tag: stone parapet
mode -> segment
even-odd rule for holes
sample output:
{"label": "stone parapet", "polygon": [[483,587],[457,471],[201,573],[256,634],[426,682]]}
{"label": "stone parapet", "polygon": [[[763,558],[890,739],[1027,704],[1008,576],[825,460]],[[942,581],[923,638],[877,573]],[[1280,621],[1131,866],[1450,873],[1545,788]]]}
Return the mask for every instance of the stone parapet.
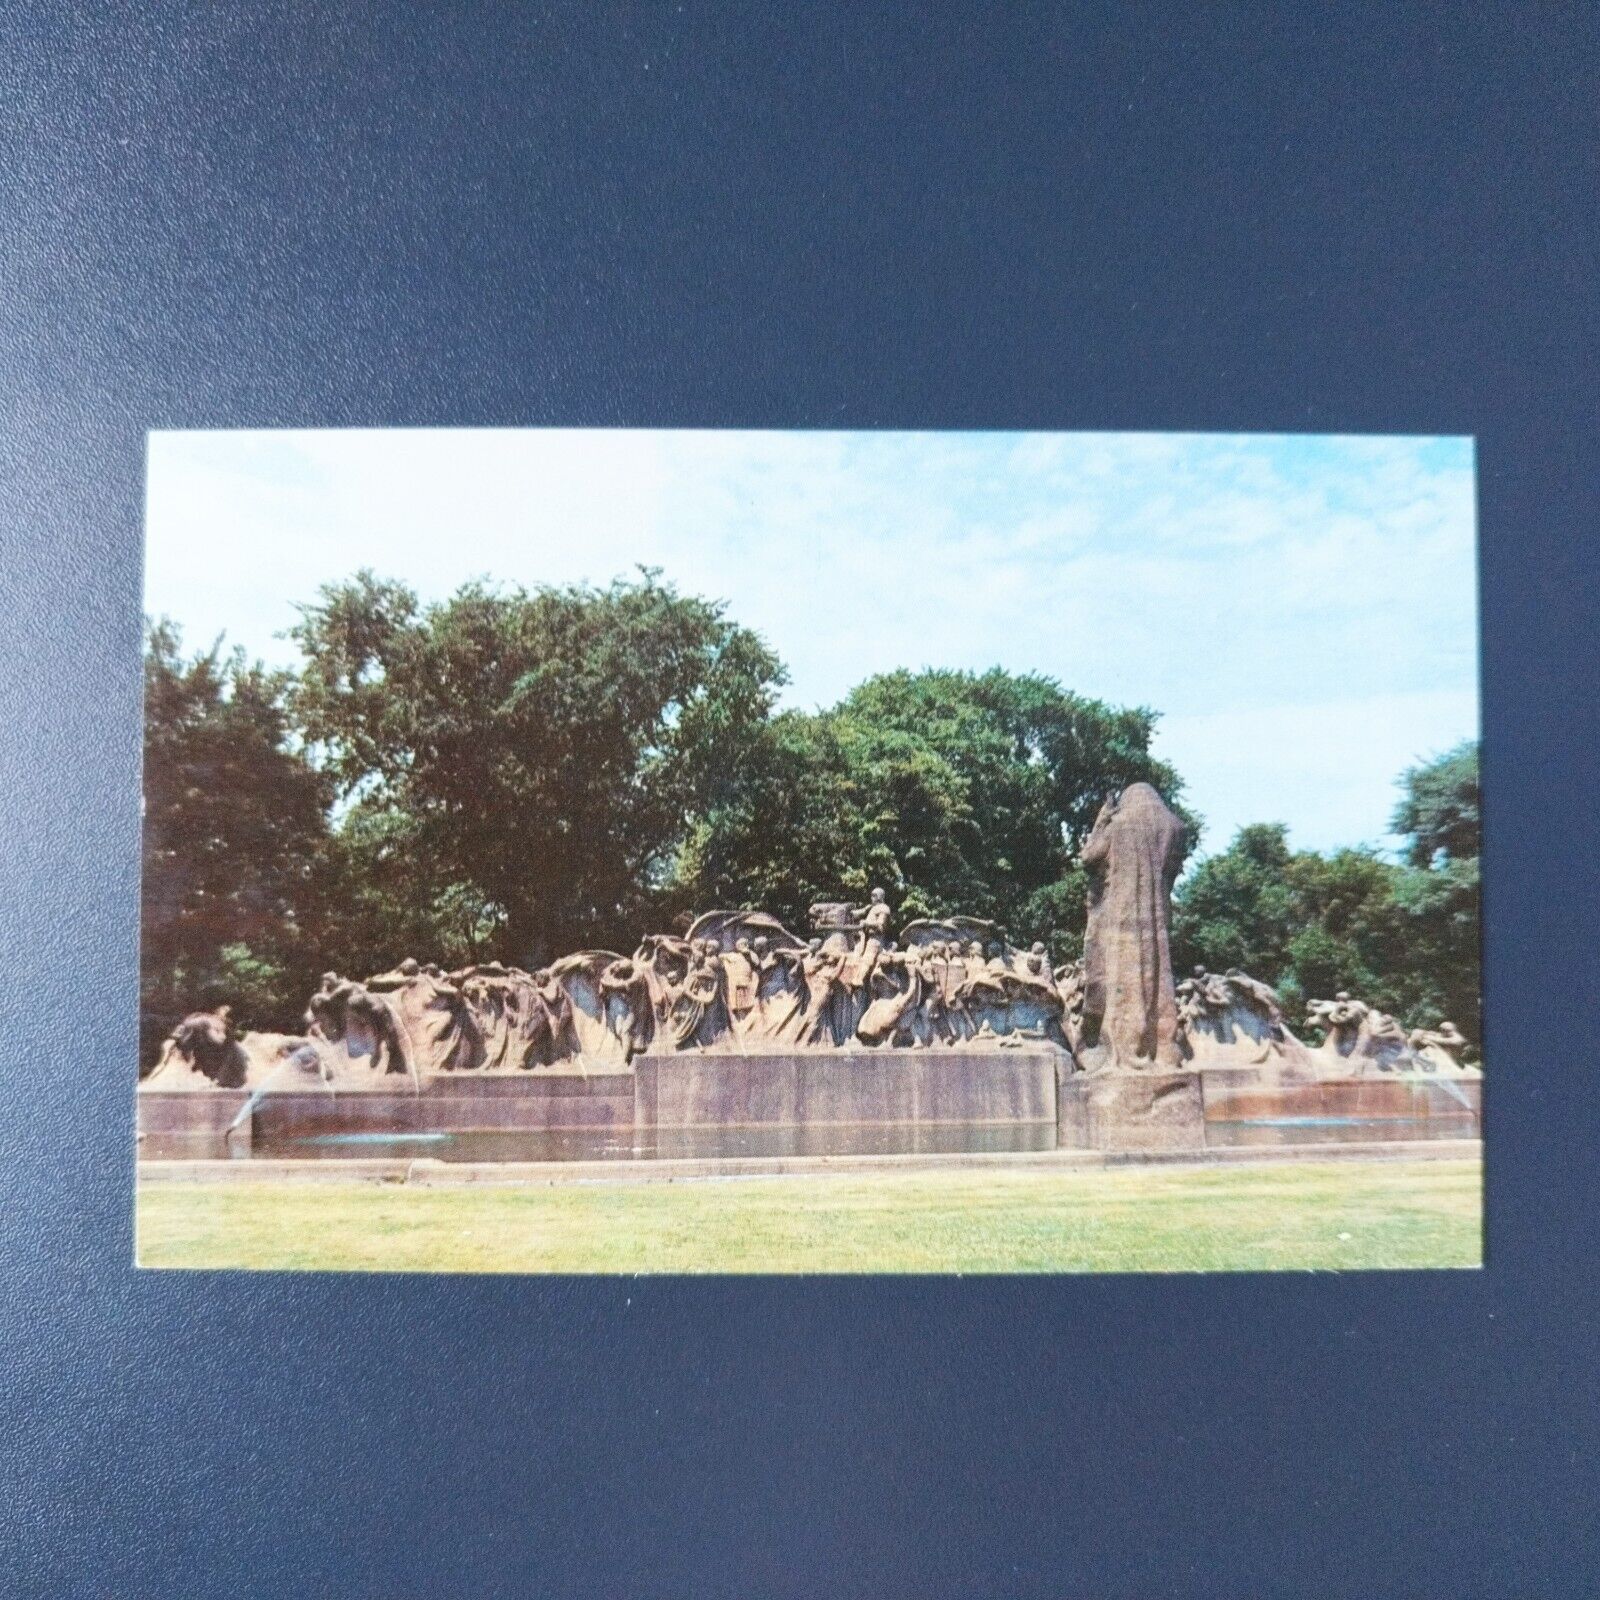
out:
{"label": "stone parapet", "polygon": [[982,1050],[934,1047],[739,1054],[687,1052],[639,1057],[635,1062],[638,1128],[713,1126],[819,1126],[831,1124],[1048,1123],[1055,1121],[1057,1068],[1066,1053],[1052,1048]]}

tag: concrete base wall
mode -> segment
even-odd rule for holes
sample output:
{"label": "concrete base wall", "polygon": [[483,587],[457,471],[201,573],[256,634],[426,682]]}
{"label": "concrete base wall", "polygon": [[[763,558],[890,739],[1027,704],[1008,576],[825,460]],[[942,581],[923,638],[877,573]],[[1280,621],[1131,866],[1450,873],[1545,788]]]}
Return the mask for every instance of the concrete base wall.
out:
{"label": "concrete base wall", "polygon": [[[1216,1070],[1107,1076],[1074,1074],[1064,1053],[1046,1046],[1023,1049],[878,1049],[750,1054],[688,1052],[639,1058],[632,1073],[441,1074],[426,1080],[419,1095],[397,1078],[378,1089],[268,1092],[234,1136],[231,1148],[242,1151],[251,1137],[273,1142],[313,1134],[592,1131],[626,1136],[666,1129],[862,1126],[1053,1126],[1058,1149],[1155,1154],[1289,1138],[1360,1141],[1477,1135],[1481,1128],[1482,1079],[1436,1081],[1416,1076],[1262,1084],[1254,1073]],[[251,1098],[246,1090],[140,1090],[136,1098],[141,1136],[221,1135]]]}
{"label": "concrete base wall", "polygon": [[1203,1149],[1205,1142],[1204,1114],[1199,1075],[1192,1072],[1165,1073],[1151,1072],[1109,1076],[1077,1075],[1063,1079],[1060,1090],[1058,1148],[1115,1151],[1178,1151]]}
{"label": "concrete base wall", "polygon": [[[566,1129],[630,1131],[634,1120],[634,1085],[631,1073],[590,1076],[525,1073],[481,1076],[444,1073],[424,1080],[420,1095],[393,1078],[396,1088],[269,1092],[261,1097],[250,1119],[256,1136],[267,1141],[327,1133],[532,1132]],[[165,1095],[143,1090],[138,1095],[139,1132],[204,1134],[222,1132],[248,1098],[247,1092],[218,1090]]]}
{"label": "concrete base wall", "polygon": [[541,1132],[560,1129],[631,1131],[634,1117],[634,1092],[631,1074],[584,1076],[521,1074],[492,1077],[445,1073],[425,1081],[421,1095],[406,1092],[359,1095],[341,1106],[325,1095],[272,1095],[264,1098],[256,1113],[258,1137],[280,1139],[327,1132],[374,1131],[425,1132]]}
{"label": "concrete base wall", "polygon": [[[162,1135],[222,1135],[250,1098],[250,1090],[209,1088],[174,1091],[141,1088],[136,1097],[138,1133]],[[240,1134],[249,1135],[248,1119],[240,1128]]]}
{"label": "concrete base wall", "polygon": [[1056,1115],[1056,1049],[863,1049],[832,1052],[740,1055],[685,1052],[635,1060],[637,1128],[722,1126],[816,1126],[832,1124],[1052,1123]]}
{"label": "concrete base wall", "polygon": [[1353,1078],[1265,1085],[1245,1075],[1208,1071],[1200,1074],[1206,1121],[1251,1121],[1293,1116],[1381,1122],[1444,1119],[1455,1122],[1468,1115],[1481,1120],[1483,1079],[1479,1078],[1435,1078],[1416,1075]]}

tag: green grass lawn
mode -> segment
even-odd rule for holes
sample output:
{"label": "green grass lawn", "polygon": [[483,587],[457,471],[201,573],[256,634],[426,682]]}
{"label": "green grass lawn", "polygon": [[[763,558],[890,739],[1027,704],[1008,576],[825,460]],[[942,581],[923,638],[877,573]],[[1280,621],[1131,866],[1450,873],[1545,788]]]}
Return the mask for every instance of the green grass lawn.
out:
{"label": "green grass lawn", "polygon": [[1137,1167],[1048,1171],[979,1169],[522,1187],[423,1187],[335,1181],[161,1182],[144,1186],[138,1198],[138,1260],[148,1267],[494,1272],[1072,1272],[1469,1267],[1481,1265],[1481,1165],[1476,1159],[1209,1167]]}

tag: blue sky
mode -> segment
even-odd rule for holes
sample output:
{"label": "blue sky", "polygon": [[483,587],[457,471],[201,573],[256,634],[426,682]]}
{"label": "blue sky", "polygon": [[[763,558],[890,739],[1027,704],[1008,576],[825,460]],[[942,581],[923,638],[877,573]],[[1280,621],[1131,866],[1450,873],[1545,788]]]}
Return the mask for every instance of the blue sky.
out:
{"label": "blue sky", "polygon": [[145,609],[177,620],[192,647],[222,634],[272,662],[296,659],[282,632],[320,585],[367,565],[435,599],[479,575],[511,583],[597,581],[656,565],[682,589],[719,598],[774,646],[791,671],[788,704],[829,705],[868,674],[906,665],[1045,672],[1079,693],[1162,712],[1155,747],[1185,776],[1188,800],[1207,818],[1202,851],[1220,850],[1244,822],[1286,821],[1297,847],[1385,844],[1400,770],[1478,732],[1475,517],[1472,441],[1460,438],[1141,434],[692,432],[632,430],[394,430],[152,434],[150,442]]}

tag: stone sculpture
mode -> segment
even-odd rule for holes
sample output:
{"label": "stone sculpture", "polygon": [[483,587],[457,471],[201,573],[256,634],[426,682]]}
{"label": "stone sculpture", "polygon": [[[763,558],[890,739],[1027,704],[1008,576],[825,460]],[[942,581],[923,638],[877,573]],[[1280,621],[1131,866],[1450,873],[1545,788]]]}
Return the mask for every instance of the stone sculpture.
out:
{"label": "stone sculpture", "polygon": [[165,1040],[156,1063],[144,1081],[168,1089],[185,1086],[213,1085],[226,1088],[243,1087],[248,1077],[249,1059],[234,1026],[230,1006],[224,1005],[214,1012],[195,1012],[184,1017]]}
{"label": "stone sculpture", "polygon": [[265,1032],[236,1032],[229,1007],[225,1005],[215,1011],[193,1013],[183,1018],[164,1042],[155,1063],[139,1084],[141,1089],[159,1092],[254,1088],[273,1079],[282,1079],[287,1069],[294,1069],[304,1078],[325,1082],[329,1076],[319,1043],[302,1036]]}
{"label": "stone sculpture", "polygon": [[458,1070],[481,1066],[485,1057],[483,1033],[478,1016],[466,1003],[458,985],[433,969],[423,969],[414,958],[407,958],[391,971],[369,978],[364,986],[368,994],[386,996],[416,1060],[434,1070]]}
{"label": "stone sculpture", "polygon": [[1319,1051],[1325,1072],[1359,1076],[1370,1070],[1389,1072],[1411,1070],[1417,1064],[1403,1032],[1394,1018],[1353,997],[1346,991],[1338,991],[1332,1000],[1311,1000],[1306,1009],[1309,1024],[1323,1031],[1325,1036]]}
{"label": "stone sculpture", "polygon": [[491,960],[448,973],[410,957],[360,983],[328,971],[308,1002],[301,1035],[239,1033],[227,1009],[190,1014],[174,1029],[146,1083],[158,1087],[261,1087],[286,1066],[337,1090],[449,1073],[621,1072],[640,1055],[689,1051],[781,1056],[826,1050],[1054,1048],[1061,1072],[1166,1071],[1228,1065],[1321,1075],[1413,1069],[1459,1072],[1464,1039],[1449,1022],[1404,1038],[1395,1022],[1343,993],[1309,1007],[1325,1043],[1311,1051],[1289,1031],[1275,991],[1236,968],[1221,976],[1199,969],[1175,986],[1169,955],[1170,894],[1181,856],[1183,826],[1149,785],[1136,783],[1105,803],[1083,851],[1092,886],[1083,960],[1054,966],[1042,941],[1020,950],[992,922],[961,916],[913,920],[894,940],[889,897],[875,886],[863,905],[840,899],[811,906],[812,936],[803,940],[764,911],[708,911],[680,934],[648,934],[631,954],[582,950],[532,972]]}
{"label": "stone sculpture", "polygon": [[297,1051],[326,1083],[350,1089],[402,1076],[479,1071],[622,1070],[644,1051],[788,1052],[866,1047],[947,1048],[1005,1039],[1051,1041],[1067,1053],[1066,1006],[1042,944],[1022,953],[1006,944],[992,924],[964,918],[911,924],[903,948],[887,934],[892,914],[880,889],[862,906],[841,902],[818,910],[819,931],[806,943],[763,912],[712,912],[695,921],[688,936],[650,935],[627,957],[608,951],[577,952],[533,973],[492,961],[447,973],[410,957],[361,983],[327,972],[307,1004],[303,1035],[237,1034],[226,1012],[187,1017],[164,1045],[159,1068],[163,1083],[256,1087]]}
{"label": "stone sculpture", "polygon": [[1171,892],[1182,860],[1183,826],[1152,786],[1138,782],[1104,804],[1081,854],[1091,880],[1085,942],[1082,1038],[1084,1064],[1091,1070],[1110,1068],[1175,1070],[1181,1065],[1177,1039],[1177,1004],[1169,951]]}
{"label": "stone sculpture", "polygon": [[1476,1075],[1477,1070],[1464,1064],[1462,1054],[1469,1043],[1452,1022],[1446,1019],[1440,1021],[1435,1029],[1416,1029],[1408,1035],[1407,1042],[1421,1070],[1460,1075]]}
{"label": "stone sculpture", "polygon": [[1320,1075],[1313,1053],[1288,1029],[1278,994],[1269,986],[1235,968],[1220,976],[1197,966],[1191,976],[1176,984],[1179,1053],[1186,1063],[1199,1068],[1266,1068],[1278,1075],[1313,1077]]}
{"label": "stone sculpture", "polygon": [[1061,1025],[1067,1045],[1075,1056],[1081,1056],[1083,1049],[1082,1027],[1085,989],[1084,966],[1081,959],[1056,966],[1053,976],[1056,990],[1063,1007]]}

